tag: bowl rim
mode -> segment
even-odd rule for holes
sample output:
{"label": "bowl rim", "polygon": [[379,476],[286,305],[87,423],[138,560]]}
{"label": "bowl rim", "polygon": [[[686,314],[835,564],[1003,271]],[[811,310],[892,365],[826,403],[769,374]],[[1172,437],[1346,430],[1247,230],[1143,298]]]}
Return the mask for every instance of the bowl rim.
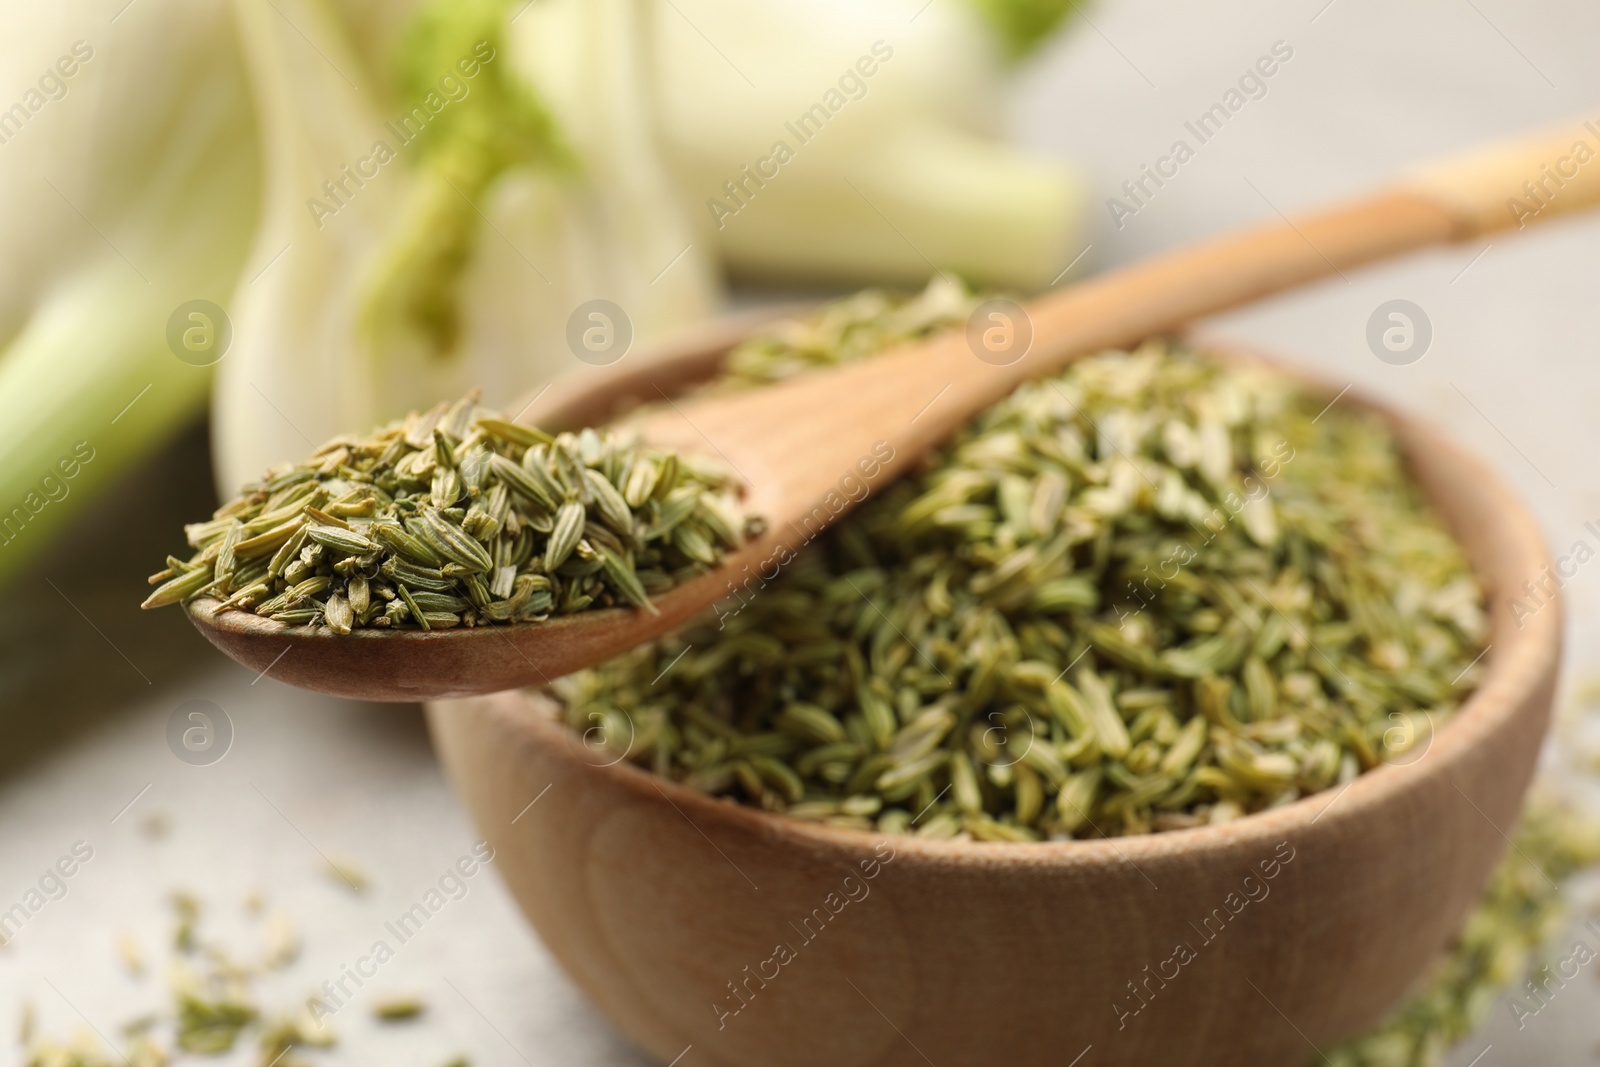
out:
{"label": "bowl rim", "polygon": [[[1451,718],[1435,728],[1429,750],[1414,763],[1387,763],[1363,773],[1347,783],[1223,823],[1133,835],[1024,842],[965,841],[890,834],[799,819],[702,792],[634,764],[624,756],[602,762],[558,716],[559,699],[534,690],[515,690],[434,703],[477,703],[514,726],[536,736],[540,745],[649,803],[669,802],[704,834],[701,820],[750,834],[853,858],[868,855],[882,842],[891,841],[897,853],[930,863],[1012,867],[1124,864],[1225,853],[1290,837],[1328,818],[1325,829],[1332,830],[1428,781],[1463,760],[1484,737],[1517,715],[1526,696],[1558,667],[1564,618],[1558,595],[1554,609],[1535,612],[1521,630],[1511,626],[1508,612],[1494,607],[1494,595],[1504,576],[1491,573],[1521,558],[1535,575],[1551,558],[1544,538],[1523,502],[1488,465],[1427,421],[1401,411],[1349,384],[1341,388],[1317,374],[1253,347],[1191,330],[1176,335],[1206,356],[1232,363],[1262,366],[1291,378],[1310,391],[1350,403],[1382,417],[1409,454],[1421,439],[1434,454],[1467,473],[1513,551],[1500,559],[1471,560],[1473,572],[1484,589],[1491,627],[1483,654],[1486,675]],[[1428,498],[1454,536],[1462,518]]]}

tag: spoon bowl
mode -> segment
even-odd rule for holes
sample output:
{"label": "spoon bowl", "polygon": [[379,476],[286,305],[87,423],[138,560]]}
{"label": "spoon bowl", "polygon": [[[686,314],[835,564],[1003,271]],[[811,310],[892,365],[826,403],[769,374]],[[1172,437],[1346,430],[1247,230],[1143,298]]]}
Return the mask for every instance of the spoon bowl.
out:
{"label": "spoon bowl", "polygon": [[430,703],[429,726],[447,773],[494,850],[503,879],[558,961],[599,1010],[656,1061],[716,1065],[887,1067],[891,1065],[1091,1064],[1288,1065],[1313,1061],[1334,1042],[1359,1034],[1395,1008],[1460,927],[1506,847],[1543,738],[1557,672],[1562,626],[1558,609],[1515,620],[1507,594],[1549,562],[1534,521],[1494,474],[1422,424],[1346,393],[1339,403],[1364,405],[1386,418],[1423,490],[1459,539],[1487,592],[1492,627],[1484,681],[1415,761],[1383,766],[1339,788],[1223,825],[1137,837],[1030,844],[929,841],[815,825],[714,799],[589,746],[562,722],[550,696],[523,691]]}
{"label": "spoon bowl", "polygon": [[[402,702],[493,692],[545,682],[637,645],[640,626],[659,634],[683,622],[720,594],[724,580],[712,573],[653,598],[659,617],[620,607],[554,617],[547,621],[458,630],[355,630],[344,636],[322,627],[291,626],[242,610],[219,611],[220,601],[205,596],[185,606],[194,625],[214,646],[249,669],[295,686],[353,699]],[[617,417],[620,404],[680,394],[686,384],[707,378],[731,348],[754,329],[799,309],[799,305],[781,305],[718,320],[648,355],[553,383],[522,409],[522,421],[555,430],[599,424]],[[747,503],[759,508],[759,495]]]}

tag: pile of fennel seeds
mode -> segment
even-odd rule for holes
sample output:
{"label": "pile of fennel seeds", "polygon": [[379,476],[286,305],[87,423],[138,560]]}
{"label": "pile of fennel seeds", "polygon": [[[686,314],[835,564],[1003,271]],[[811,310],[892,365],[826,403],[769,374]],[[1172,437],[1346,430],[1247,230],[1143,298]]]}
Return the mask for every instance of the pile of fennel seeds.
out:
{"label": "pile of fennel seeds", "polygon": [[[1327,789],[1425,744],[1477,681],[1486,626],[1481,593],[1459,548],[1426,507],[1382,421],[1349,405],[1331,406],[1267,370],[1223,367],[1173,342],[1086,359],[1055,379],[1027,384],[976,420],[913,475],[880,490],[770,580],[667,639],[556,684],[569,723],[649,769],[710,793],[807,819],[886,832],[1009,841],[1140,833],[1220,822]],[[801,364],[773,334],[735,356]]]}
{"label": "pile of fennel seeds", "polygon": [[149,580],[158,587],[142,606],[157,607],[204,595],[289,625],[323,625],[342,635],[360,627],[434,629],[539,620],[594,608],[629,605],[654,612],[651,597],[710,567],[761,523],[742,516],[731,477],[704,460],[643,446],[632,439],[590,429],[553,436],[480,408],[474,394],[388,425],[365,438],[343,437],[327,442],[305,462],[275,470],[216,511],[211,520],[185,527],[191,558],[168,557],[167,567]]}
{"label": "pile of fennel seeds", "polygon": [[940,274],[919,294],[911,296],[870,289],[830,302],[808,315],[774,322],[735,347],[728,356],[717,379],[705,385],[702,392],[732,392],[785,380],[807,372],[870,358],[896,345],[914,342],[951,326],[963,324],[983,299],[954,280]]}

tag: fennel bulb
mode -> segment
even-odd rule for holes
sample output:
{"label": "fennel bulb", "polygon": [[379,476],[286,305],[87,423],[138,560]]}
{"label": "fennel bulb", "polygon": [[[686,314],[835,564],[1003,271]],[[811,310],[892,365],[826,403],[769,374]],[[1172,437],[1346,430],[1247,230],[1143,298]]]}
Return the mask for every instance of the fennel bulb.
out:
{"label": "fennel bulb", "polygon": [[[935,269],[952,271],[982,285],[1032,290],[1049,285],[1085,246],[1081,221],[1085,193],[1081,181],[1062,165],[1034,158],[997,140],[994,120],[1008,56],[1027,50],[1071,4],[985,0],[977,6],[916,0],[770,0],[757,6],[736,0],[664,0],[654,9],[661,119],[671,164],[692,216],[732,271],[746,275],[820,281],[921,282]],[[1001,27],[993,33],[983,14]]]}
{"label": "fennel bulb", "polygon": [[[557,375],[586,369],[567,342],[569,321],[581,304],[598,298],[614,302],[629,319],[634,345],[646,344],[709,313],[716,293],[709,269],[659,175],[636,67],[637,3],[632,0],[536,5],[508,28],[502,0],[424,4],[397,45],[400,75],[391,86],[376,86],[328,7],[313,0],[236,0],[262,117],[267,173],[262,227],[237,299],[233,350],[221,364],[213,410],[217,481],[227,491],[337,435],[481,386],[487,403],[513,408],[519,395]],[[583,57],[582,63],[540,63],[534,56],[540,33],[560,31],[562,52]]]}
{"label": "fennel bulb", "polygon": [[144,0],[113,22],[118,5],[10,5],[0,17],[5,67],[38,77],[65,55],[82,56],[60,92],[0,145],[0,195],[17,208],[0,215],[0,422],[7,436],[5,473],[0,476],[0,580],[15,572],[104,484],[160,447],[205,403],[212,371],[181,361],[167,345],[168,320],[179,305],[198,297],[223,302],[245,253],[258,192],[255,127],[228,11],[204,0]]}

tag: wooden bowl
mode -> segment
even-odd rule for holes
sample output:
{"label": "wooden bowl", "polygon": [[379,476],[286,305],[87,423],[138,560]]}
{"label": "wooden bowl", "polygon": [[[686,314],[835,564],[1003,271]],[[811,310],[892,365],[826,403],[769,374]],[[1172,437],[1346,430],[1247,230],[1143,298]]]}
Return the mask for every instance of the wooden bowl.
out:
{"label": "wooden bowl", "polygon": [[[1539,533],[1520,503],[1486,467],[1412,419],[1386,412],[1425,491],[1456,532],[1487,591],[1493,625],[1484,682],[1418,760],[1376,769],[1347,786],[1221,826],[1118,839],[1029,844],[926,841],[816,826],[717,800],[598,754],[552,716],[544,699],[520,691],[430,704],[428,718],[444,766],[495,852],[501,875],[557,959],[598,1008],[657,1061],[697,1067],[1060,1064],[1290,1065],[1313,1061],[1330,1043],[1359,1034],[1393,1009],[1456,933],[1506,848],[1544,735],[1560,656],[1561,612],[1554,604],[1517,623],[1507,604],[1549,561]],[[593,417],[593,399],[571,394],[547,418],[578,410]]]}

